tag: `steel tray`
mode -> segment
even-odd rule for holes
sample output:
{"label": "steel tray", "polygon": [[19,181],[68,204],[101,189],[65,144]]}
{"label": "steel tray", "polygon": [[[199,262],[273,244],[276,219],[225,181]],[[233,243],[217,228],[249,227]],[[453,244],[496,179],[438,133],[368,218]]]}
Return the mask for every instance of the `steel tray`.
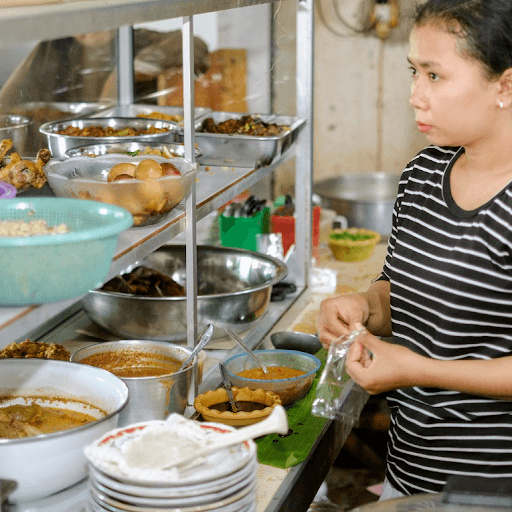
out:
{"label": "steel tray", "polygon": [[[259,167],[270,166],[288,150],[296,141],[299,133],[305,124],[305,120],[297,117],[270,115],[248,114],[229,112],[211,112],[195,120],[195,136],[197,145],[203,150],[203,156],[197,159],[198,163],[205,165],[242,167]],[[289,130],[277,136],[262,137],[246,135],[232,135],[216,134],[200,132],[203,120],[211,116],[216,124],[230,119],[238,119],[245,115],[258,116],[264,122],[290,126]],[[177,140],[183,142],[184,134],[180,131]]]}

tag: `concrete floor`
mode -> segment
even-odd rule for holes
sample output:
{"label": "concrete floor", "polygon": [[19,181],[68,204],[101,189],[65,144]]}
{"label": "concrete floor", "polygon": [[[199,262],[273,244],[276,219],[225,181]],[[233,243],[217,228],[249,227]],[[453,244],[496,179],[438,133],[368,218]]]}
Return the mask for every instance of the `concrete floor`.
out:
{"label": "concrete floor", "polygon": [[368,490],[368,488],[382,483],[385,475],[385,460],[387,437],[387,432],[389,425],[389,412],[384,397],[377,396],[371,398],[363,410],[359,426],[355,428],[340,453],[325,480],[327,493],[322,496],[321,491],[310,507],[310,512],[323,512],[332,511],[346,512],[356,507],[364,505],[379,500],[379,495]]}

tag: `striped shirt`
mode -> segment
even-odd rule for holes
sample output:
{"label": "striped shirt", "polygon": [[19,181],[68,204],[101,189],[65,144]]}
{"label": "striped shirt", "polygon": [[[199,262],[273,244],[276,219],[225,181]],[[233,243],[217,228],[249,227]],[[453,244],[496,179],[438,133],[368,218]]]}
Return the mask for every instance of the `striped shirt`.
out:
{"label": "striped shirt", "polygon": [[[393,216],[393,228],[381,279],[390,280],[393,337],[395,342],[425,356],[441,360],[483,360],[512,355],[512,183],[481,207],[469,212],[459,208],[451,196],[449,178],[454,163],[463,152],[463,148],[437,147],[431,146],[420,152],[405,169],[401,178]],[[406,494],[441,491],[449,475],[467,475],[491,477],[512,477],[512,402],[435,388],[411,387],[396,390],[388,394],[388,402],[392,410],[388,454],[387,476],[393,487]]]}

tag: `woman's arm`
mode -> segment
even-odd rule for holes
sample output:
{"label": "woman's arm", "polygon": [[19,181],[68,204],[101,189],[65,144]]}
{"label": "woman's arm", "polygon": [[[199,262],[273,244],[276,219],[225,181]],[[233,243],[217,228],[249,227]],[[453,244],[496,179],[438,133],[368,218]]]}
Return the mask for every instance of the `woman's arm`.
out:
{"label": "woman's arm", "polygon": [[376,335],[385,336],[391,336],[390,297],[390,286],[388,281],[380,280],[372,284],[366,292],[344,295],[324,300],[321,304],[317,324],[320,341],[325,344],[330,344],[333,340],[354,330],[357,323],[365,325],[368,330]]}
{"label": "woman's arm", "polygon": [[375,394],[403,387],[420,386],[451,390],[495,398],[512,399],[512,356],[489,360],[468,360],[446,361],[429,358],[415,353],[404,347],[383,341],[368,333],[360,336],[347,355],[347,371],[354,380],[371,394]]}

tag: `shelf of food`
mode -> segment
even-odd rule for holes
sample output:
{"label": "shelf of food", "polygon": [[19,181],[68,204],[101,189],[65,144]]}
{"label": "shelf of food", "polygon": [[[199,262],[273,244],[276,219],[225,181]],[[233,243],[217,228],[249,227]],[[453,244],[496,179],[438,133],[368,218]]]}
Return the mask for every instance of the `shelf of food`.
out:
{"label": "shelf of food", "polygon": [[[293,155],[293,150],[284,154],[282,159],[272,166],[256,168],[201,166],[196,178],[197,219],[200,220],[219,208],[232,198],[256,183]],[[171,213],[167,219],[158,224],[144,227],[134,227],[121,233],[111,267],[106,279],[110,279],[171,240],[185,229],[186,219],[184,204],[180,203]],[[81,297],[58,302],[25,307],[0,307],[0,348],[14,341],[27,338],[39,338],[47,331],[52,329],[62,321],[68,314],[79,309]],[[43,196],[53,196],[52,192],[47,184],[43,189],[31,189],[18,197]]]}

